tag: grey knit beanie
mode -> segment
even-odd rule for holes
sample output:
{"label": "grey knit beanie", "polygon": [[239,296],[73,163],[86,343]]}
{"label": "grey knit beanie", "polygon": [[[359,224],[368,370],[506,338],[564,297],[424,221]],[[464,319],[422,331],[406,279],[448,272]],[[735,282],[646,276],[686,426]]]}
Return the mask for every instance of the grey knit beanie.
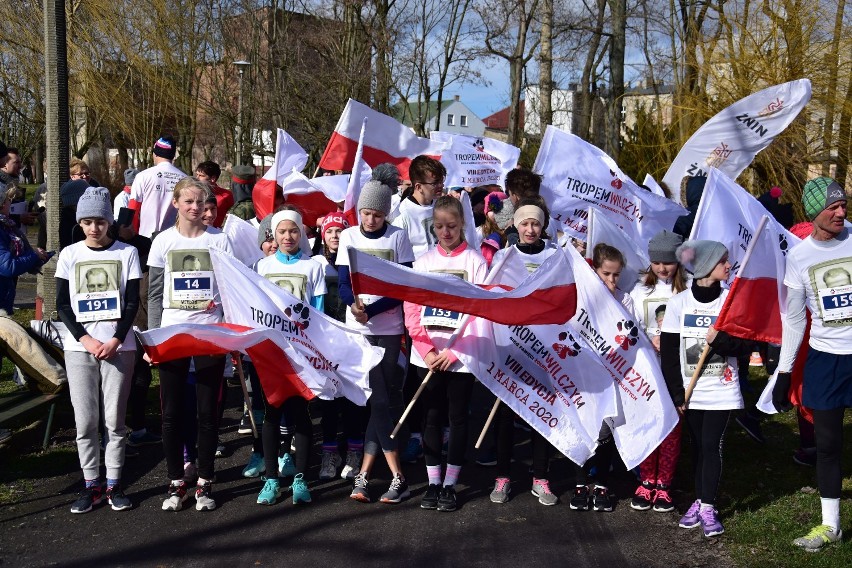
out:
{"label": "grey knit beanie", "polygon": [[398,167],[394,164],[386,162],[377,165],[372,171],[372,180],[376,180],[393,189],[398,187],[400,182],[400,175]]}
{"label": "grey knit beanie", "polygon": [[139,170],[135,168],[129,168],[124,171],[123,177],[124,175],[124,185],[128,186],[132,186],[136,176],[139,172]]}
{"label": "grey knit beanie", "polygon": [[683,238],[678,234],[664,230],[652,237],[648,244],[648,253],[650,262],[677,263],[676,250],[683,242]]}
{"label": "grey knit beanie", "polygon": [[372,180],[363,185],[357,204],[357,210],[367,209],[371,209],[383,212],[385,215],[389,215],[391,210],[391,205],[392,191],[390,187],[376,180]]}
{"label": "grey knit beanie", "polygon": [[77,223],[82,219],[91,218],[99,218],[106,219],[111,225],[114,221],[112,205],[108,189],[103,187],[89,187],[85,191],[77,203],[76,216]]}
{"label": "grey knit beanie", "polygon": [[271,226],[271,222],[274,215],[271,213],[264,218],[260,223],[258,229],[258,246],[262,247],[263,243],[268,240],[273,238],[273,232]]}
{"label": "grey knit beanie", "polygon": [[721,242],[707,240],[688,240],[678,247],[676,251],[677,260],[697,279],[707,277],[722,258],[729,253],[727,249]]}

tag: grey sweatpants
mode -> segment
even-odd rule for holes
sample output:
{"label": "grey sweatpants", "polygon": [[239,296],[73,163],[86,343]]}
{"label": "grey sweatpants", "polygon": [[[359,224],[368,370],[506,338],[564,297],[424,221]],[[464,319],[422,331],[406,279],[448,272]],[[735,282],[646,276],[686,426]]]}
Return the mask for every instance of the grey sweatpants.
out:
{"label": "grey sweatpants", "polygon": [[65,357],[70,395],[75,417],[78,453],[85,480],[92,480],[99,476],[100,466],[99,429],[101,401],[104,409],[104,422],[108,438],[105,453],[107,479],[120,479],[124,460],[125,438],[125,415],[134,365],[135,351],[123,351],[106,360],[98,360],[88,352],[66,351]]}

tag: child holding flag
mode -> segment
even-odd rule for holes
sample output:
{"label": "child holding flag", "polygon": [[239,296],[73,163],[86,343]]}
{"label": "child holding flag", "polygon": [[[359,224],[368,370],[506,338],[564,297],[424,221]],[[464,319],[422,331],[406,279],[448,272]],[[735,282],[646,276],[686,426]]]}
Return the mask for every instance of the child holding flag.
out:
{"label": "child holding flag", "polygon": [[[688,529],[701,526],[706,537],[722,534],[724,529],[714,505],[721,476],[723,438],[732,410],[743,408],[743,400],[739,385],[737,357],[752,353],[752,343],[716,330],[713,326],[728,293],[720,284],[728,279],[731,266],[728,260],[728,250],[722,243],[708,240],[691,240],[684,243],[676,249],[677,260],[694,276],[690,288],[672,297],[668,303],[661,330],[660,346],[661,366],[673,403],[684,418],[692,441],[696,498],[678,524]],[[700,374],[690,400],[685,401],[685,388],[697,370]],[[700,356],[706,345],[710,353],[699,370]]]}
{"label": "child holding flag", "polygon": [[[660,345],[660,325],[666,311],[666,305],[671,297],[686,290],[686,278],[683,268],[677,260],[676,250],[682,243],[682,237],[678,234],[663,230],[650,240],[647,250],[651,263],[641,282],[631,292],[639,321],[655,348],[659,351]],[[648,510],[653,506],[654,511],[665,512],[673,510],[674,506],[669,491],[674,475],[680,451],[681,439],[681,427],[679,423],[665,439],[662,444],[643,461],[639,468],[641,481],[631,501],[631,507],[636,510]]]}
{"label": "child holding flag", "polygon": [[[455,486],[464,461],[467,442],[469,406],[475,377],[445,346],[452,333],[459,327],[463,314],[405,302],[404,306],[406,326],[412,339],[411,363],[415,366],[421,382],[427,377],[427,369],[432,375],[423,393],[424,418],[423,423],[424,452],[429,485],[421,501],[421,508],[448,511],[456,510]],[[483,283],[487,272],[487,263],[480,253],[470,248],[464,240],[464,214],[460,200],[450,196],[440,196],[434,204],[433,223],[438,244],[415,261],[413,269],[424,272],[436,272],[456,275],[472,283]],[[449,433],[446,471],[442,482],[441,471],[443,426],[449,420]]]}
{"label": "child holding flag", "polygon": [[[293,504],[311,503],[311,496],[304,478],[308,468],[313,430],[307,400],[297,396],[289,398],[277,407],[270,404],[264,395],[265,408],[262,439],[266,474],[265,483],[257,498],[258,504],[273,505],[281,495],[279,476],[294,476],[291,489]],[[323,268],[319,264],[304,256],[300,247],[303,229],[301,214],[293,207],[285,205],[283,209],[273,214],[270,225],[279,248],[275,253],[260,260],[256,266],[257,273],[285,289],[298,299],[308,303],[319,311],[323,310],[326,287]],[[281,437],[280,426],[283,415],[288,426],[293,428],[296,448],[295,466],[289,452],[290,440],[285,440],[285,450],[282,458],[278,458]],[[298,303],[293,310],[300,310]]]}
{"label": "child holding flag", "polygon": [[[550,256],[559,250],[550,240],[541,239],[549,215],[542,199],[521,200],[514,212],[513,222],[518,232],[519,241],[510,248],[500,250],[494,256],[491,265],[501,271],[492,281],[496,284],[501,283],[501,275],[510,271],[533,272]],[[490,498],[493,503],[507,503],[510,491],[510,472],[514,442],[514,424],[518,416],[506,404],[501,404],[498,416],[497,445],[497,477]],[[541,504],[550,506],[558,503],[558,497],[551,491],[547,477],[549,462],[550,443],[535,430],[530,430],[533,456],[533,479],[531,492],[538,498]],[[511,253],[511,266],[507,266],[502,259]]]}
{"label": "child holding flag", "polygon": [[[171,205],[177,209],[177,221],[175,226],[163,231],[154,239],[148,259],[149,271],[149,329],[188,323],[220,323],[223,315],[215,274],[212,269],[209,249],[214,247],[233,254],[230,240],[220,230],[204,225],[202,217],[209,191],[206,184],[192,178],[183,178],[175,186]],[[183,460],[185,393],[191,361],[194,365],[197,397],[198,483],[195,491],[196,511],[215,510],[216,504],[212,496],[212,482],[214,475],[214,459],[217,443],[217,403],[224,374],[225,358],[221,356],[196,356],[160,363],[160,378],[163,442],[170,482],[167,499],[163,502],[163,511],[179,511],[188,497]]]}
{"label": "child holding flag", "polygon": [[136,345],[132,333],[132,326],[139,304],[139,290],[141,275],[138,253],[135,247],[110,238],[107,231],[113,220],[110,196],[106,188],[87,188],[76,207],[76,218],[85,235],[85,240],[66,247],[59,256],[56,272],[57,283],[57,310],[68,331],[64,343],[65,358],[69,389],[75,417],[78,452],[86,487],[71,507],[71,513],[87,513],[102,500],[98,428],[102,417],[106,429],[107,439],[104,461],[107,469],[106,497],[113,510],[119,511],[132,508],[132,503],[123,493],[120,482],[125,455],[125,415],[134,365]]}

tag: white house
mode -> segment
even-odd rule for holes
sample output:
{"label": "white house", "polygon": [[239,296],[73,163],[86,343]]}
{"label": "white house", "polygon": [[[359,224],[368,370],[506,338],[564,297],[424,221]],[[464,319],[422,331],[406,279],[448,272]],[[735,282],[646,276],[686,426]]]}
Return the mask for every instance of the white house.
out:
{"label": "white house", "polygon": [[[485,130],[485,124],[478,116],[461,101],[459,95],[455,95],[451,100],[442,100],[440,114],[437,108],[437,101],[431,101],[427,104],[423,103],[419,104],[415,101],[401,102],[396,104],[391,110],[392,116],[405,125],[412,129],[421,119],[425,119],[426,134],[434,130],[474,136],[481,136]],[[440,121],[436,128],[436,120]]]}

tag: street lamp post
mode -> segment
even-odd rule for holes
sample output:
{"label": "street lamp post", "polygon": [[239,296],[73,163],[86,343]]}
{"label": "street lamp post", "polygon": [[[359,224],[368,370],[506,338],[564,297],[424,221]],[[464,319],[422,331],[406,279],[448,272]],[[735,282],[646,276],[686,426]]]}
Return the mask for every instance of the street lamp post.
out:
{"label": "street lamp post", "polygon": [[245,70],[252,64],[249,62],[244,60],[240,60],[233,63],[238,68],[238,113],[237,136],[237,165],[242,164],[243,154],[243,134],[244,130],[243,125],[243,77]]}

